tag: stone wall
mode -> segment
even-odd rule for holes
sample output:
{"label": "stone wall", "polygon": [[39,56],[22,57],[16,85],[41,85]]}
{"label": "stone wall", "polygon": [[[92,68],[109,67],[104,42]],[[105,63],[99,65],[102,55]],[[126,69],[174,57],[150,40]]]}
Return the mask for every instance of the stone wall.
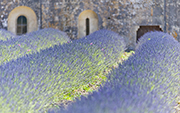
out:
{"label": "stone wall", "polygon": [[[102,29],[104,28],[109,29],[116,32],[125,37],[126,42],[128,47],[134,49],[136,42],[137,31],[140,26],[144,26],[158,25],[165,32],[169,33],[175,37],[180,41],[178,37],[180,32],[180,24],[177,19],[180,19],[179,13],[180,15],[180,9],[178,9],[180,5],[176,0],[42,0],[42,13],[40,7],[40,0],[1,0],[0,9],[0,16],[1,14],[0,23],[0,28],[7,29],[8,23],[7,21],[9,13],[15,8],[19,6],[26,6],[31,8],[36,13],[37,17],[38,25],[38,30],[42,25],[42,28],[52,27],[66,32],[72,39],[77,39],[82,37],[78,37],[78,30],[83,30],[78,27],[78,18],[81,13],[86,10],[92,10],[97,14],[98,18],[98,29]],[[42,14],[42,19],[40,18]]]}
{"label": "stone wall", "polygon": [[172,35],[179,41],[180,41],[180,36],[179,38],[180,34],[180,20],[179,22],[180,18],[180,1],[178,0],[167,0],[167,14],[166,12],[167,21],[166,26],[167,24],[167,32]]}

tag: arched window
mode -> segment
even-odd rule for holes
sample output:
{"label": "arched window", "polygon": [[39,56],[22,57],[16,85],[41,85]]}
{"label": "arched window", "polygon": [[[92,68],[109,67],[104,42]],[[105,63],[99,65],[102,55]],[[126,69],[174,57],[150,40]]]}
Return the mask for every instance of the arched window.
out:
{"label": "arched window", "polygon": [[81,38],[91,34],[92,33],[98,30],[98,16],[94,11],[90,10],[86,10],[84,11],[79,14],[78,21],[78,38]]}
{"label": "arched window", "polygon": [[86,36],[89,35],[89,29],[90,27],[89,18],[86,18]]}
{"label": "arched window", "polygon": [[19,16],[17,20],[17,35],[19,35],[27,33],[27,20],[25,16]]}

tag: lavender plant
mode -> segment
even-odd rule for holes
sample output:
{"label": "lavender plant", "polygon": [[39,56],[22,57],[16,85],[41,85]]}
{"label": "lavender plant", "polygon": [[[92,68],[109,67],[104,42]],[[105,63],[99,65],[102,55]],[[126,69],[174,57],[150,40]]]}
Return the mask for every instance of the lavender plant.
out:
{"label": "lavender plant", "polygon": [[[154,31],[149,31],[151,32],[146,33],[141,37],[143,38],[139,38],[138,43],[137,42],[135,50],[138,48],[140,48],[138,47],[150,40],[156,38],[161,37],[163,35],[164,37],[163,33],[164,34],[163,32],[159,32],[155,35],[157,36],[150,36],[153,34],[150,34]],[[156,30],[155,32],[157,32]]]}
{"label": "lavender plant", "polygon": [[19,36],[15,37],[17,38],[12,38],[11,40],[5,41],[1,41],[0,44],[0,52],[1,50],[0,57],[0,64],[6,63],[7,62],[13,59],[18,59],[16,58],[21,57],[27,54],[30,54],[38,52],[41,50],[51,47],[55,45],[63,44],[66,43],[71,40],[65,33],[56,29],[51,28],[48,28],[44,29],[29,33],[25,35]]}
{"label": "lavender plant", "polygon": [[[94,39],[89,37],[89,42],[83,43],[82,39],[87,40],[85,38],[75,41],[70,42],[69,44],[57,45],[46,49],[36,53],[31,54],[27,54],[23,57],[18,58],[0,66],[0,74],[1,72],[0,81],[0,111],[13,113],[20,112],[20,113],[31,112],[37,113],[46,111],[49,108],[45,108],[55,102],[59,100],[64,98],[65,93],[67,93],[78,88],[83,85],[95,82],[94,81],[99,77],[95,74],[104,70],[104,67],[107,67],[108,63],[111,64],[114,62],[108,53],[109,51],[110,53],[118,52],[114,55],[110,55],[113,57],[117,57],[116,55],[122,56],[121,55],[125,49],[125,44],[121,37],[115,33],[111,31],[105,30],[99,30],[100,33],[104,32],[104,34],[100,34],[96,33],[90,35],[93,37],[98,37],[98,39]],[[104,41],[96,45],[97,40],[102,40],[102,37]],[[109,62],[107,59],[105,55],[106,55],[110,58]],[[111,47],[110,50],[105,46]],[[105,48],[106,49],[102,50],[103,46]]]}
{"label": "lavender plant", "polygon": [[113,63],[117,62],[117,60],[120,54],[122,54],[122,52],[125,52],[118,49],[121,48],[122,48],[126,50],[126,45],[124,39],[124,37],[120,37],[117,33],[104,29],[102,29],[97,31],[96,31],[93,33],[89,35],[87,35],[87,36],[73,42],[88,44],[87,45],[91,44],[89,45],[94,46],[95,46],[100,49],[101,49],[104,54],[106,57],[106,64],[110,66],[108,67],[112,66]]}
{"label": "lavender plant", "polygon": [[82,96],[79,100],[78,98],[75,103],[73,103],[65,109],[59,109],[49,110],[48,113],[81,113],[79,112],[86,113],[174,113],[175,109],[173,108],[176,104],[178,94],[180,94],[180,68],[179,70],[180,62],[180,46],[178,42],[171,36],[165,33],[159,32],[152,32],[146,34],[141,38],[146,41],[142,42],[136,50],[134,55],[130,56],[128,60],[124,61],[117,69],[113,69],[107,78],[105,85],[101,86],[99,90],[94,92],[86,97]]}
{"label": "lavender plant", "polygon": [[9,31],[8,31],[4,29],[0,29],[0,41],[7,41],[12,39],[16,37],[16,35],[15,35]]}

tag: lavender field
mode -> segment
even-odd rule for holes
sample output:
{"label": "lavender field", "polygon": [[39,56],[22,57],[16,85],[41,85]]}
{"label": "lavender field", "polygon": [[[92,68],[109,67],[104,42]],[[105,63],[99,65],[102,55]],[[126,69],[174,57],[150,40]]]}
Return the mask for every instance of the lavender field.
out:
{"label": "lavender field", "polygon": [[[68,43],[54,45],[46,48],[36,52],[32,52],[31,54],[24,54],[22,57],[17,55],[17,59],[10,60],[5,63],[1,64],[0,69],[1,76],[0,77],[0,110],[4,113],[10,112],[13,113],[21,112],[20,113],[29,112],[38,113],[47,111],[53,103],[57,103],[61,100],[71,100],[81,96],[81,94],[70,96],[71,92],[83,88],[87,91],[91,91],[86,85],[95,83],[100,79],[105,81],[106,77],[102,75],[103,71],[111,67],[118,62],[120,57],[124,55],[125,45],[123,38],[116,33],[111,31],[105,30],[100,30],[88,36],[81,39],[72,41]],[[17,42],[11,40],[20,40],[18,37],[6,42],[10,45]],[[27,40],[27,36],[32,40],[30,35],[26,36],[20,38],[23,42],[23,38]],[[32,36],[35,40],[39,35]],[[9,51],[13,51],[10,46]],[[46,42],[50,43],[51,39]],[[40,31],[37,31],[37,35]],[[26,46],[28,49],[29,45]],[[33,42],[30,43],[33,45]]]}
{"label": "lavender field", "polygon": [[4,29],[0,29],[0,41],[7,41],[12,39],[16,37],[16,35],[15,35],[9,31],[8,31]]}
{"label": "lavender field", "polygon": [[178,106],[179,99],[180,93],[180,72],[179,68],[180,62],[180,47],[179,43],[171,35],[160,32],[151,32],[144,35],[139,41],[136,47],[135,54],[131,56],[125,61],[121,64],[119,64],[118,68],[112,70],[108,75],[106,82],[103,86],[100,86],[99,90],[95,91],[91,94],[87,96],[82,96],[74,102],[65,108],[59,108],[47,111],[50,113],[103,113],[176,113],[180,112],[176,106]]}
{"label": "lavender field", "polygon": [[51,28],[48,28],[29,33],[25,35],[17,36],[14,35],[8,31],[1,29],[0,32],[0,52],[1,50],[0,57],[0,64],[2,64],[12,60],[16,60],[17,58],[25,56],[26,54],[30,54],[40,52],[40,50],[44,50],[44,49],[52,47],[55,45],[62,45],[62,44],[70,42],[71,40],[65,33],[55,29]]}
{"label": "lavender field", "polygon": [[[180,47],[179,43],[170,35],[160,32],[151,32],[146,34],[139,40],[135,51],[125,52],[127,48],[123,37],[116,33],[115,32],[103,29],[95,32],[87,36],[77,40],[72,40],[63,32],[51,28],[41,30],[19,37],[15,37],[11,34],[7,32],[8,35],[2,34],[3,35],[0,47],[1,54],[0,77],[0,111],[3,113],[81,113],[175,113],[176,109],[174,108],[179,100],[178,97],[180,93],[180,79],[179,70],[180,60],[179,62]],[[74,102],[65,107],[61,105],[65,101]],[[4,57],[9,60],[3,60]]]}

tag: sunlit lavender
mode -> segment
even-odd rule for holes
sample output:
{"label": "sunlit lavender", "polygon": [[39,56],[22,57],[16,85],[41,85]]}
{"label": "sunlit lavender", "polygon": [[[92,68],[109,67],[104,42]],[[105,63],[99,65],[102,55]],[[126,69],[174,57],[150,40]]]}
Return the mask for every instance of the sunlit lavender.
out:
{"label": "sunlit lavender", "polygon": [[109,113],[174,113],[175,111],[174,106],[178,104],[176,103],[178,94],[180,94],[180,72],[179,68],[180,64],[180,46],[178,42],[174,38],[168,34],[160,32],[152,32],[144,35],[140,44],[137,47],[134,55],[129,57],[129,59],[121,64],[120,63],[118,69],[113,69],[111,73],[108,76],[108,78],[104,86],[101,86],[97,92],[94,92],[87,97],[83,96],[74,103],[66,108],[68,109],[57,109],[51,110],[47,113]]}
{"label": "sunlit lavender", "polygon": [[[1,73],[0,80],[0,97],[0,101],[1,111],[6,112],[16,113],[18,112],[22,113],[29,112],[43,112],[47,109],[44,108],[49,105],[55,101],[57,97],[54,96],[58,93],[62,93],[63,91],[67,91],[92,82],[97,78],[97,73],[101,72],[108,66],[112,65],[116,60],[114,59],[123,54],[126,46],[124,42],[123,38],[116,33],[111,31],[105,30],[100,30],[84,38],[78,40],[69,42],[62,45],[57,45],[35,52],[31,54],[27,54],[22,57],[17,58],[10,61],[0,66]],[[21,47],[23,39],[27,39],[26,35],[19,38],[17,45]],[[40,35],[32,35],[32,38],[37,37],[36,38]],[[28,51],[31,45],[27,44]],[[33,44],[38,42],[34,42],[28,41]],[[61,94],[59,98],[64,98]],[[31,37],[31,33],[27,36]],[[96,39],[90,37],[98,37]],[[12,48],[8,49],[12,51]],[[115,52],[117,54],[111,54]],[[54,31],[52,29],[51,33]],[[85,38],[89,38],[89,42],[88,39]],[[99,42],[96,40],[100,40]]]}
{"label": "sunlit lavender", "polygon": [[[44,29],[32,32],[25,35],[17,36],[16,37],[11,39],[12,40],[4,41],[0,41],[0,52],[1,50],[0,57],[0,64],[2,64],[14,59],[16,59],[20,57],[22,57],[27,54],[30,54],[38,52],[47,48],[52,47],[55,45],[57,45],[67,43],[71,41],[71,40],[67,35],[67,34],[63,32],[56,29],[51,28],[48,28]],[[6,36],[5,33],[4,36]],[[7,34],[8,36],[8,33]]]}

